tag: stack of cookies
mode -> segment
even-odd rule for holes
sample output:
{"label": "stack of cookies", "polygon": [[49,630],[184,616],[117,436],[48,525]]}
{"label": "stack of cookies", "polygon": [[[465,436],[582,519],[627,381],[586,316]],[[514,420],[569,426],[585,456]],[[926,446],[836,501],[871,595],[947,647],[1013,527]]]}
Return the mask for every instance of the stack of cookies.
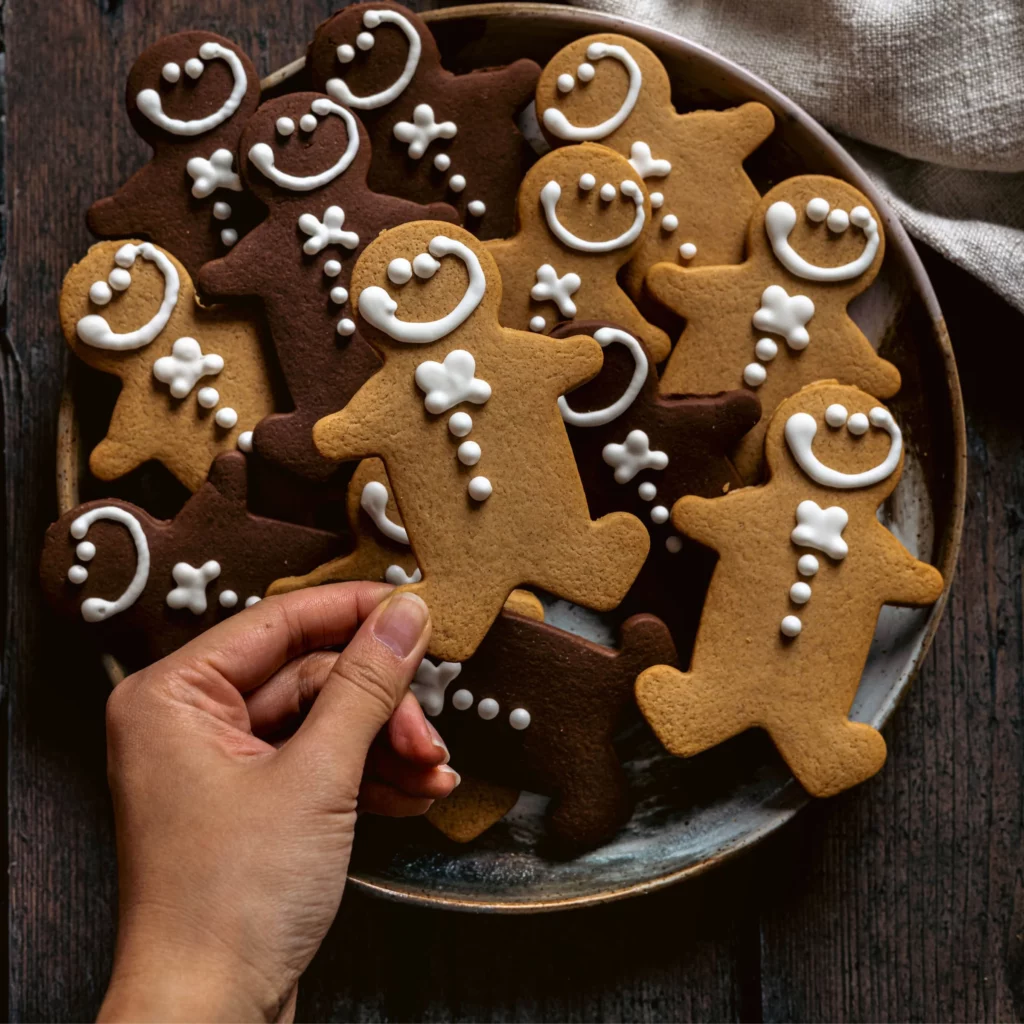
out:
{"label": "stack of cookies", "polygon": [[[632,707],[673,755],[691,757],[755,725],[766,730],[805,789],[823,797],[865,780],[884,764],[885,742],[873,728],[847,719],[882,604],[932,604],[944,588],[939,572],[914,558],[876,517],[904,467],[902,430],[882,402],[900,389],[900,371],[880,356],[847,313],[850,302],[872,284],[886,252],[879,212],[847,182],[813,174],[787,179],[761,197],[742,163],[774,130],[773,114],[758,102],[722,111],[677,112],[660,59],[639,41],[613,33],[574,40],[541,68],[530,60],[460,75],[446,71],[428,26],[401,5],[383,2],[351,5],[320,26],[292,90],[263,100],[252,62],[233,42],[200,30],[166,37],[140,56],[127,79],[127,114],[154,157],[115,194],[92,205],[87,222],[100,241],[66,275],[59,304],[63,331],[77,357],[123,383],[105,436],[89,455],[91,474],[109,482],[157,460],[192,493],[170,521],[120,499],[91,501],[65,514],[47,533],[41,575],[49,600],[131,668],[148,663],[264,597],[331,581],[378,579],[417,592],[430,606],[434,636],[412,688],[467,780],[430,818],[450,838],[468,841],[501,818],[524,789],[549,796],[549,833],[574,850],[605,843],[631,816],[631,799],[613,739]],[[619,631],[618,647],[603,646],[543,621],[553,598],[594,610]],[[252,490],[269,479],[279,499],[274,518],[253,512]],[[347,494],[348,522],[317,526],[341,489]]]}

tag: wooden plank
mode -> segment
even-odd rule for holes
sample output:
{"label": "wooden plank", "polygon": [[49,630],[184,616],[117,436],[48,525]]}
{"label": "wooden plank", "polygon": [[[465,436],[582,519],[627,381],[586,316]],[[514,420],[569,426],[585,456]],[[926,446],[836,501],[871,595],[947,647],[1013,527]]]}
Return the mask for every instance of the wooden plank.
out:
{"label": "wooden plank", "polygon": [[762,935],[764,1020],[1024,1020],[1024,664],[1022,618],[1022,507],[1024,503],[1024,423],[1015,375],[993,372],[1015,339],[1024,335],[1024,320],[974,280],[925,252],[956,350],[966,404],[970,460],[967,517],[958,575],[945,616],[922,673],[886,731],[890,760],[880,777],[807,815],[806,830],[794,845],[794,873],[766,906]]}

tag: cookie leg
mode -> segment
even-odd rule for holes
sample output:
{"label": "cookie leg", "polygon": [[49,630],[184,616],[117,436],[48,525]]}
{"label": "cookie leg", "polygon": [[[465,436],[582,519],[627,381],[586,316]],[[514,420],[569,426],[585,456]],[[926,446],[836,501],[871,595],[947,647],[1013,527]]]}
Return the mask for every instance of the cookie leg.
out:
{"label": "cookie leg", "polygon": [[561,842],[582,847],[593,847],[607,841],[629,818],[632,812],[632,804],[624,774],[613,749],[609,746],[574,758],[569,774],[558,781],[559,789],[549,808],[547,821],[550,834]]}

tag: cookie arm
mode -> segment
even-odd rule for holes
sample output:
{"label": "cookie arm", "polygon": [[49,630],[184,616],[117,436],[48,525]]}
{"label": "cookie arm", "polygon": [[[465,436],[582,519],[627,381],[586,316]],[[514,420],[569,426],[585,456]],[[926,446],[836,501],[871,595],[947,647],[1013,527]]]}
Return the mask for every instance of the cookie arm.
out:
{"label": "cookie arm", "polygon": [[[375,455],[386,457],[389,446],[388,441],[394,433],[398,414],[393,400],[389,401],[388,388],[381,386],[380,378],[385,375],[382,370],[363,385],[342,409],[319,420],[313,427],[313,441],[320,454],[326,458],[338,462]],[[391,388],[392,400],[395,391]]]}
{"label": "cookie arm", "polygon": [[699,288],[694,287],[699,276],[699,267],[692,270],[685,269],[663,261],[652,266],[645,277],[645,287],[657,301],[671,310],[685,316],[692,310],[695,297],[700,295]]}
{"label": "cookie arm", "polygon": [[729,143],[741,158],[748,156],[770,136],[775,126],[774,116],[767,106],[757,102],[749,102],[722,112],[716,125],[721,131],[719,138],[728,139]]}
{"label": "cookie arm", "polygon": [[485,87],[492,84],[498,91],[497,96],[492,97],[492,101],[506,103],[513,116],[533,98],[541,70],[540,66],[532,60],[523,58],[507,66],[478,73],[486,79]]}
{"label": "cookie arm", "polygon": [[266,263],[265,246],[260,237],[262,233],[259,225],[237,243],[226,255],[206,263],[200,268],[196,281],[198,289],[202,294],[213,297],[235,297],[257,295],[262,289],[262,268]]}
{"label": "cookie arm", "polygon": [[720,497],[708,498],[692,495],[686,495],[677,500],[672,509],[672,523],[678,530],[707,547],[720,551],[734,523],[745,523],[754,512],[754,507],[759,500],[764,487],[740,489]]}
{"label": "cookie arm", "polygon": [[529,378],[543,382],[545,390],[551,389],[559,396],[596,376],[603,364],[603,354],[600,346],[592,337],[585,335],[576,335],[561,339],[556,339],[530,332],[510,331],[515,337],[509,339],[508,358],[515,358]]}
{"label": "cookie arm", "polygon": [[883,585],[883,598],[886,603],[907,606],[926,606],[932,604],[941,596],[944,585],[943,577],[936,568],[915,558],[890,531],[878,523],[878,534],[881,538],[882,556],[885,561],[886,570]]}

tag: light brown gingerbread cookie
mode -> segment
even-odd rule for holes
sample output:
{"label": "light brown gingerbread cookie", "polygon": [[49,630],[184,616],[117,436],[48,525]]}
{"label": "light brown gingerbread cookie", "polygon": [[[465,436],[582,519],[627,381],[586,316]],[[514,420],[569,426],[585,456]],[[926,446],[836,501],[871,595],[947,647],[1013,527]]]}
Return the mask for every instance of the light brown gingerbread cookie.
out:
{"label": "light brown gingerbread cookie", "polygon": [[719,498],[682,497],[673,508],[673,522],[682,532],[720,553],[705,604],[689,673],[658,665],[639,674],[636,687],[638,704],[663,744],[676,756],[693,756],[753,726],[766,729],[798,780],[813,796],[829,796],[864,780],[880,770],[887,754],[884,739],[872,726],[848,720],[882,605],[928,606],[940,597],[944,582],[936,568],[915,559],[875,515],[900,478],[904,459],[902,433],[889,411],[863,391],[830,381],[813,384],[783,402],[772,419],[765,442],[770,478],[764,486],[744,488]]}
{"label": "light brown gingerbread cookie", "polygon": [[434,801],[425,814],[426,821],[450,839],[459,843],[467,843],[477,838],[504,817],[518,801],[521,792],[518,788],[498,785],[463,774],[459,785],[448,797]]}
{"label": "light brown gingerbread cookie", "polygon": [[233,308],[199,306],[189,273],[172,254],[151,243],[133,240],[99,242],[65,275],[60,298],[60,321],[69,346],[84,362],[123,381],[106,436],[90,454],[89,467],[98,478],[112,481],[152,458],[161,462],[191,491],[199,490],[216,455],[237,448],[248,451],[255,423],[274,410],[273,388],[256,322]]}
{"label": "light brown gingerbread cookie", "polygon": [[884,256],[884,236],[878,213],[863,194],[845,182],[825,176],[807,175],[784,181],[766,195],[750,220],[747,260],[741,265],[687,269],[661,263],[649,271],[646,285],[655,298],[688,321],[662,376],[659,389],[666,394],[708,394],[744,386],[754,390],[762,404],[762,420],[741,441],[733,458],[742,477],[752,483],[761,469],[765,429],[777,404],[810,382],[834,378],[886,399],[898,391],[901,377],[895,366],[880,357],[847,312],[848,303],[874,281]]}
{"label": "light brown gingerbread cookie", "polygon": [[609,610],[621,600],[645,559],[649,542],[646,528],[631,514],[612,514],[592,522],[557,402],[558,396],[599,372],[601,348],[592,338],[552,339],[500,327],[501,280],[496,264],[481,243],[465,230],[438,221],[406,224],[382,233],[364,252],[353,271],[352,293],[370,341],[385,359],[383,369],[370,378],[342,410],[316,423],[313,441],[324,456],[339,461],[376,454],[382,457],[424,579],[408,586],[428,602],[434,623],[429,653],[448,661],[464,661],[472,655],[513,588],[532,584],[589,607]]}
{"label": "light brown gingerbread cookie", "polygon": [[747,222],[760,196],[743,168],[743,160],[773,132],[774,118],[766,106],[752,102],[724,111],[700,111],[678,114],[672,102],[670,77],[656,55],[636,40],[617,34],[600,34],[577,39],[558,52],[543,70],[536,89],[537,114],[545,134],[554,146],[591,141],[610,147],[629,159],[651,193],[655,222],[626,271],[626,287],[635,298],[640,296],[647,269],[661,260],[695,266],[741,261]]}
{"label": "light brown gingerbread cookie", "polygon": [[605,147],[587,144],[559,149],[542,158],[525,176],[519,190],[517,232],[511,238],[486,243],[501,272],[503,292],[499,318],[503,326],[545,333],[560,321],[595,319],[613,321],[644,342],[656,363],[667,358],[671,342],[663,330],[646,321],[616,279],[617,273],[643,243],[651,228],[651,205],[641,178],[625,158]]}

